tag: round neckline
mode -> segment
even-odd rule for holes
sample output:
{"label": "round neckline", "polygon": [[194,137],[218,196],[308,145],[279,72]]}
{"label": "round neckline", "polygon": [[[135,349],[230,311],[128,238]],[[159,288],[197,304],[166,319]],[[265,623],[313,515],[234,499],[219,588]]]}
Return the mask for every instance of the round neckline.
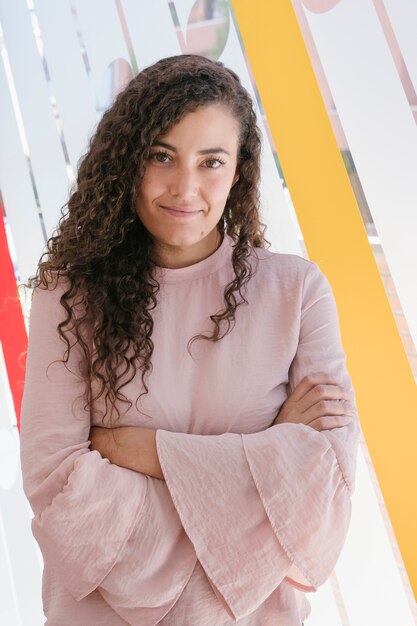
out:
{"label": "round neckline", "polygon": [[154,266],[154,276],[160,283],[172,283],[191,280],[196,278],[200,278],[212,273],[224,265],[231,256],[231,250],[234,244],[234,240],[226,233],[224,233],[223,239],[220,245],[211,255],[200,261],[191,265],[179,268],[166,268],[158,266]]}

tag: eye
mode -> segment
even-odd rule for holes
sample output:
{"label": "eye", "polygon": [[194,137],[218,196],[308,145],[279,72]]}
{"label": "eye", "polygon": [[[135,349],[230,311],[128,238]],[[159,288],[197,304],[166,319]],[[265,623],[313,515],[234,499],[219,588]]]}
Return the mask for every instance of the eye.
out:
{"label": "eye", "polygon": [[168,153],[162,151],[158,151],[150,154],[149,158],[152,159],[156,160],[159,163],[165,163],[165,157],[169,158],[169,157]]}
{"label": "eye", "polygon": [[217,169],[226,163],[221,159],[216,157],[211,157],[205,161],[206,165],[208,163],[217,163],[219,164],[215,166],[209,165],[208,168],[211,169]]}

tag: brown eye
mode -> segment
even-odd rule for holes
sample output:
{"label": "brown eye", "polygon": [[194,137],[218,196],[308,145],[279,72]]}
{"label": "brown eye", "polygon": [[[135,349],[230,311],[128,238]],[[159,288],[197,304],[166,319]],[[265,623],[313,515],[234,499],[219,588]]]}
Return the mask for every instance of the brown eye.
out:
{"label": "brown eye", "polygon": [[159,163],[165,163],[166,161],[164,160],[166,156],[168,159],[169,155],[165,152],[160,151],[158,152],[153,153],[150,155],[150,159],[154,159],[155,160]]}
{"label": "brown eye", "polygon": [[209,169],[217,169],[226,162],[218,158],[210,158],[205,161],[206,165],[208,163],[218,163],[218,165],[216,166],[208,165]]}

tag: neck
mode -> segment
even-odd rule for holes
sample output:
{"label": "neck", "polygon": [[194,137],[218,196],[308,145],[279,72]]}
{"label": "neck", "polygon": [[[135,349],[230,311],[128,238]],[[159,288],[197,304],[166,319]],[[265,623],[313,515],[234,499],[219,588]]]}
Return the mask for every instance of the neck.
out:
{"label": "neck", "polygon": [[189,266],[199,262],[212,255],[220,246],[223,240],[223,236],[216,228],[206,237],[200,241],[189,246],[180,246],[170,245],[165,243],[157,242],[155,246],[155,261],[158,266],[173,269],[177,269]]}

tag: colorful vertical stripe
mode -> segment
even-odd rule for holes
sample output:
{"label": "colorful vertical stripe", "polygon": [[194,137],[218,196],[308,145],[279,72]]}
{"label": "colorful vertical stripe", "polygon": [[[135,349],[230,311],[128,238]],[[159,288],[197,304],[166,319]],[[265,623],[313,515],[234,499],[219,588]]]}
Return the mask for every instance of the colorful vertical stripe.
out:
{"label": "colorful vertical stripe", "polygon": [[417,388],[381,281],[349,179],[334,135],[290,0],[282,0],[276,3],[254,3],[250,0],[233,0],[233,7],[287,183],[291,194],[310,258],[319,264],[332,285],[338,305],[342,332],[349,368],[356,390],[362,428],[413,590],[417,600],[417,553],[415,546],[417,511],[417,458],[415,447],[417,439]]}
{"label": "colorful vertical stripe", "polygon": [[7,373],[15,411],[18,429],[20,430],[20,411],[23,389],[25,370],[27,342],[27,335],[21,305],[18,299],[16,279],[14,273],[13,264],[10,256],[4,224],[2,207],[0,203],[0,266],[1,270],[0,283],[0,340],[2,344]]}

